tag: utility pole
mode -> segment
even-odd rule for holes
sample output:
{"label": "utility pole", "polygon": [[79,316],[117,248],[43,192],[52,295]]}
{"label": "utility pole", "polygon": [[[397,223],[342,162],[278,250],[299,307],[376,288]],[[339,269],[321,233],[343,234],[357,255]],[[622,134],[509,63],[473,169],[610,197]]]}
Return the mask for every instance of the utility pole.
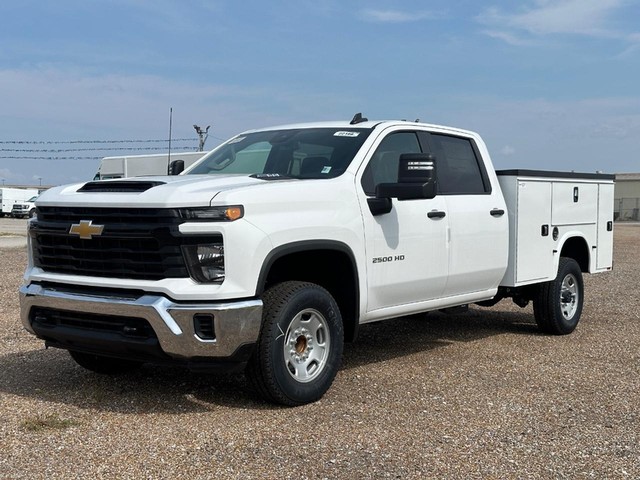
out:
{"label": "utility pole", "polygon": [[194,124],[193,126],[197,133],[199,137],[199,147],[198,151],[204,151],[204,146],[206,141],[208,137],[208,133],[210,126],[207,126],[204,130],[200,127],[199,126]]}

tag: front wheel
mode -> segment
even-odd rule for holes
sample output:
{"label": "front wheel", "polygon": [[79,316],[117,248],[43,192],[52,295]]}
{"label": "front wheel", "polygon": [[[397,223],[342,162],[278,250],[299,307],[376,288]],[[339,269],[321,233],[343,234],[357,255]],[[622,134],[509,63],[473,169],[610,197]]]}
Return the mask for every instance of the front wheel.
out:
{"label": "front wheel", "polygon": [[262,327],[256,350],[247,367],[247,375],[263,397],[270,401],[289,406],[300,405],[316,401],[329,389],[337,373],[342,355],[344,338],[342,321],[339,309],[333,297],[322,287],[309,283],[289,281],[276,285],[265,292],[263,296],[264,307]]}
{"label": "front wheel", "polygon": [[140,362],[115,358],[81,352],[75,351],[69,351],[70,355],[77,364],[91,371],[102,374],[123,374],[137,369],[143,364]]}
{"label": "front wheel", "polygon": [[583,307],[584,291],[582,272],[577,262],[571,258],[561,257],[556,279],[539,285],[533,304],[535,318],[541,332],[557,335],[564,335],[573,332],[579,321]]}

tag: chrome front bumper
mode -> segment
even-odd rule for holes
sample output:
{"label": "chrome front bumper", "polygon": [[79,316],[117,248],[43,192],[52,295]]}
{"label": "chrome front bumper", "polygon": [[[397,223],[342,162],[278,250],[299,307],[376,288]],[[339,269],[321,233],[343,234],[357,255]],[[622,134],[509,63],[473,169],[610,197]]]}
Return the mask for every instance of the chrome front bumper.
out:
{"label": "chrome front bumper", "polygon": [[[35,307],[64,311],[92,313],[120,317],[136,317],[146,319],[156,334],[161,348],[166,354],[177,359],[203,358],[222,359],[232,356],[241,346],[253,344],[257,341],[261,325],[262,300],[248,300],[220,303],[176,303],[162,296],[156,295],[144,295],[136,298],[113,295],[96,295],[71,291],[72,286],[61,289],[33,284],[20,287],[21,319],[24,327],[30,332],[35,334],[31,324],[31,309]],[[196,334],[193,317],[197,314],[212,315],[214,319],[215,340],[203,340]]]}

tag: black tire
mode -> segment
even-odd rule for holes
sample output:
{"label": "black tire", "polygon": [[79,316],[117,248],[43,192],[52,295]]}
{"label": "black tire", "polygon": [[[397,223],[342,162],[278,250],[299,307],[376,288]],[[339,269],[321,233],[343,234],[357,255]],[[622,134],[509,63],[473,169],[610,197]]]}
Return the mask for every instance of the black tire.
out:
{"label": "black tire", "polygon": [[559,335],[565,335],[573,332],[579,322],[583,306],[584,294],[584,287],[581,269],[576,261],[571,258],[561,257],[556,279],[539,285],[533,303],[535,319],[541,331],[548,334]]}
{"label": "black tire", "polygon": [[323,287],[310,283],[289,281],[274,286],[265,292],[262,298],[264,305],[261,331],[255,351],[247,366],[246,374],[258,391],[266,400],[283,405],[294,406],[314,402],[321,398],[331,385],[338,371],[342,358],[344,335],[341,315],[335,300]]}
{"label": "black tire", "polygon": [[36,212],[36,210],[34,209],[32,209],[29,211],[28,218],[33,218],[35,216]]}
{"label": "black tire", "polygon": [[84,368],[97,373],[113,375],[127,373],[138,369],[143,364],[140,362],[121,359],[74,351],[69,351],[70,355],[76,363]]}

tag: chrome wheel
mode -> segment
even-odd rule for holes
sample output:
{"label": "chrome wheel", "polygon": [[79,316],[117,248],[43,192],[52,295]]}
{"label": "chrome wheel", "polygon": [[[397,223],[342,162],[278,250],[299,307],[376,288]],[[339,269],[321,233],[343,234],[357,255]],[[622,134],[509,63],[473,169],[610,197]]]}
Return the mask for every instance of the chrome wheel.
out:
{"label": "chrome wheel", "polygon": [[569,274],[564,277],[561,285],[560,296],[560,305],[562,314],[566,320],[571,320],[577,311],[579,302],[579,292],[577,279],[574,275]]}
{"label": "chrome wheel", "polygon": [[324,316],[318,311],[314,309],[305,309],[297,314],[291,322],[285,335],[284,344],[284,359],[287,370],[293,379],[301,383],[312,382],[325,368],[331,344],[328,323]]}

